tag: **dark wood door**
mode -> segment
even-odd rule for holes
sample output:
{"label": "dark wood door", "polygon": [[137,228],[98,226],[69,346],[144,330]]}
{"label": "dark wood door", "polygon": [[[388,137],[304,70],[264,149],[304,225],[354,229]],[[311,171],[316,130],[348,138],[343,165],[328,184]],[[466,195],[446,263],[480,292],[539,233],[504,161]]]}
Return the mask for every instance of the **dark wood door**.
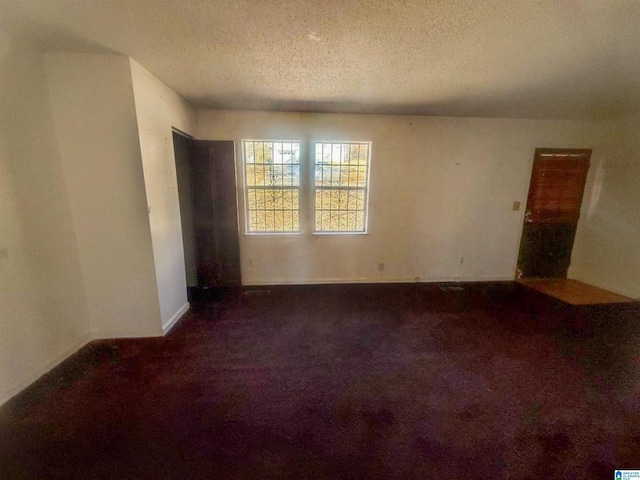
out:
{"label": "dark wood door", "polygon": [[191,189],[198,284],[199,287],[232,287],[241,285],[237,202],[236,197],[235,148],[233,141],[211,141],[193,140],[192,144],[191,167]]}
{"label": "dark wood door", "polygon": [[581,206],[585,183],[590,161],[591,150],[578,149],[536,149],[531,178],[519,254],[517,278],[566,278],[571,259],[571,254]]}
{"label": "dark wood door", "polygon": [[195,255],[191,185],[191,174],[190,174],[193,139],[181,133],[173,132],[173,139],[175,159],[181,222],[185,263],[186,283],[188,288],[197,287],[197,269]]}

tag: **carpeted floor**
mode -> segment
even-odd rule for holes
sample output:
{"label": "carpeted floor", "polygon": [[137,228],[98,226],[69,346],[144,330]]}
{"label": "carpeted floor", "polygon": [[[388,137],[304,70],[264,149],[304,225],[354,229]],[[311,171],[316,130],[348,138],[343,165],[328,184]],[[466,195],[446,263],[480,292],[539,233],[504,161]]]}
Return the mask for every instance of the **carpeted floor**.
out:
{"label": "carpeted floor", "polygon": [[511,284],[467,284],[464,291],[443,291],[436,285],[377,285],[274,287],[253,294],[229,293],[213,302],[197,304],[166,338],[94,342],[0,409],[0,479],[303,479],[426,479],[449,478],[482,479],[611,479],[614,468],[640,468],[640,311],[636,305],[581,308],[559,304]]}

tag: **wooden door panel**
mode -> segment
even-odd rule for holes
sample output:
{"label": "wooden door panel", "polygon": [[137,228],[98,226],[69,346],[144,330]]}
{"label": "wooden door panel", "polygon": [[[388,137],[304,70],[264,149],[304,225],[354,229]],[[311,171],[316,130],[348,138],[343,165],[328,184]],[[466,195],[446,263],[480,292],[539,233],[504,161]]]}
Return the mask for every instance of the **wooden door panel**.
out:
{"label": "wooden door panel", "polygon": [[536,149],[531,178],[518,262],[518,276],[524,278],[565,278],[569,267],[575,232],[579,218],[586,177],[589,166],[591,150],[562,150]]}
{"label": "wooden door panel", "polygon": [[198,287],[213,287],[218,285],[218,266],[216,250],[216,228],[211,177],[212,173],[209,158],[209,146],[199,141],[193,141],[192,147],[193,149],[191,169],[191,184],[193,207],[193,221],[198,283]]}
{"label": "wooden door panel", "polygon": [[219,268],[218,273],[220,286],[237,286],[241,285],[240,270],[240,259],[236,183],[235,160],[235,146],[233,141],[216,141],[207,143],[212,144],[210,150],[210,160],[212,167],[212,180],[214,196],[214,208],[216,220],[216,237]]}
{"label": "wooden door panel", "polygon": [[197,272],[193,222],[191,187],[191,161],[192,139],[187,137],[182,134],[174,132],[173,139],[180,212],[185,264],[186,281],[187,287],[197,287]]}
{"label": "wooden door panel", "polygon": [[192,189],[194,220],[194,229],[198,268],[198,282],[200,287],[232,287],[241,285],[238,222],[236,194],[235,159],[234,141],[207,141],[193,140]]}
{"label": "wooden door panel", "polygon": [[570,262],[571,253],[576,230],[572,223],[539,223],[531,225],[523,230],[519,263],[524,269],[523,278],[566,278]]}

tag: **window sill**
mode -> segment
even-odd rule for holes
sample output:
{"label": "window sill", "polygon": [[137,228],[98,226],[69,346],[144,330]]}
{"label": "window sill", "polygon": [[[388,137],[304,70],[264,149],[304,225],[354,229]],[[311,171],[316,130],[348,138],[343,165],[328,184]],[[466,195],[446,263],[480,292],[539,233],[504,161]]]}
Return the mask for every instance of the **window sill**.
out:
{"label": "window sill", "polygon": [[312,232],[312,235],[317,237],[332,236],[340,235],[345,236],[364,236],[369,234],[369,232],[355,232],[339,231],[337,232]]}
{"label": "window sill", "polygon": [[298,236],[302,235],[302,232],[245,232],[244,235],[248,237],[267,237],[294,236]]}

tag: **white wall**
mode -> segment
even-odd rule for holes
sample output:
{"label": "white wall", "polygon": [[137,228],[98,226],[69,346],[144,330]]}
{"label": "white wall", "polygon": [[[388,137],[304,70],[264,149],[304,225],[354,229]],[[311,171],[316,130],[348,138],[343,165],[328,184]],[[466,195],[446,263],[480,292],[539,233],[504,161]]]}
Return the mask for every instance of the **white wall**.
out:
{"label": "white wall", "polygon": [[172,132],[172,126],[191,135],[195,135],[195,113],[192,107],[154,76],[136,62],[131,59],[131,71],[144,176],[157,285],[163,330],[167,331],[188,308],[184,254]]}
{"label": "white wall", "polygon": [[[240,236],[243,284],[274,284],[328,282],[372,282],[421,281],[478,280],[506,280],[514,278],[518,250],[535,147],[594,148],[593,159],[599,159],[599,149],[609,132],[600,122],[593,122],[323,114],[282,113],[197,110],[198,139],[239,141],[244,138],[277,138],[305,140],[371,140],[372,152],[369,235],[311,235],[309,226],[301,235],[271,236]],[[521,211],[512,211],[513,201],[521,201]],[[244,197],[239,195],[240,211],[244,215]],[[378,271],[379,262],[385,262],[385,271]],[[239,173],[239,192],[243,176]],[[244,216],[240,223],[244,234]]]}
{"label": "white wall", "polygon": [[640,116],[607,121],[607,129],[610,133],[599,155],[592,162],[584,198],[582,213],[575,241],[572,268],[570,273],[572,277],[633,298],[640,298]]}
{"label": "white wall", "polygon": [[45,61],[52,108],[77,241],[93,338],[163,335],[147,204],[129,58],[117,55],[68,53],[52,53],[45,56]]}
{"label": "white wall", "polygon": [[0,176],[0,404],[81,347],[90,339],[88,314],[68,198],[49,103],[42,59],[37,52],[25,44],[19,45],[0,28]]}

